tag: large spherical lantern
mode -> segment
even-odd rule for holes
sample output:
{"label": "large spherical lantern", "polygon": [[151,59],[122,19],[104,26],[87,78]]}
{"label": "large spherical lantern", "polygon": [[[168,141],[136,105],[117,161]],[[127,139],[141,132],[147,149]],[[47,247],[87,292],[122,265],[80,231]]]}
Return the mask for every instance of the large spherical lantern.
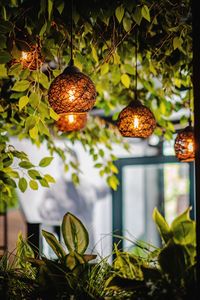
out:
{"label": "large spherical lantern", "polygon": [[182,162],[189,162],[194,160],[195,159],[194,132],[193,127],[191,126],[187,126],[185,129],[178,133],[177,137],[176,137],[174,146],[176,157]]}
{"label": "large spherical lantern", "polygon": [[84,128],[87,122],[87,113],[85,112],[77,113],[67,113],[61,114],[59,115],[59,119],[57,120],[56,125],[59,130],[63,132],[78,131]]}
{"label": "large spherical lantern", "polygon": [[119,115],[117,125],[119,130],[122,135],[122,136],[127,137],[146,138],[150,136],[153,132],[156,126],[156,121],[154,116],[150,109],[143,105],[141,103],[139,100],[133,100],[128,106],[123,109]]}
{"label": "large spherical lantern", "polygon": [[94,85],[91,79],[86,75],[82,73],[79,69],[72,65],[69,65],[62,74],[55,78],[51,84],[49,89],[48,96],[49,102],[54,111],[58,114],[73,112],[86,112],[92,109],[94,105],[96,98],[96,90]]}

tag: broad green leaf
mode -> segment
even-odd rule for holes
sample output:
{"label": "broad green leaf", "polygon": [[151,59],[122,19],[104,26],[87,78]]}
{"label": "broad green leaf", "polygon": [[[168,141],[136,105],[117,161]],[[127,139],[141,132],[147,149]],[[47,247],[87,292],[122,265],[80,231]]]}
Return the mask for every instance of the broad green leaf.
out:
{"label": "broad green leaf", "polygon": [[47,180],[47,182],[54,183],[56,182],[54,178],[50,175],[49,174],[45,174],[44,177],[45,180]]}
{"label": "broad green leaf", "polygon": [[65,255],[66,257],[66,253],[65,251],[55,236],[51,233],[44,230],[42,230],[42,234],[46,241],[57,256],[60,259],[64,259]]}
{"label": "broad green leaf", "polygon": [[128,18],[126,17],[124,18],[123,19],[123,26],[125,31],[127,32],[131,30],[132,21]]}
{"label": "broad green leaf", "polygon": [[89,236],[87,230],[79,219],[70,213],[68,213],[63,217],[62,228],[62,232],[65,243],[70,253],[75,251],[79,254],[83,254],[86,250],[88,246],[89,242]]}
{"label": "broad green leaf", "polygon": [[124,15],[124,7],[121,5],[117,7],[115,11],[115,15],[119,23],[121,23],[122,19]]}
{"label": "broad green leaf", "polygon": [[119,182],[116,176],[114,175],[109,176],[107,178],[107,182],[110,187],[114,190],[116,191],[118,186]]}
{"label": "broad green leaf", "polygon": [[145,18],[149,23],[150,21],[150,14],[149,9],[147,5],[143,5],[142,8],[141,13],[143,18]]}
{"label": "broad green leaf", "polygon": [[29,102],[32,107],[35,108],[39,105],[40,101],[40,98],[38,94],[36,93],[31,93],[31,95],[29,97]]}
{"label": "broad green leaf", "polygon": [[72,270],[76,267],[77,263],[77,260],[75,256],[74,257],[74,253],[71,253],[67,255],[65,259],[65,263],[67,267],[71,270]]}
{"label": "broad green leaf", "polygon": [[23,177],[19,179],[18,186],[21,191],[24,192],[26,191],[28,184],[27,186],[27,182],[25,178]]}
{"label": "broad green leaf", "polygon": [[50,21],[52,12],[53,6],[53,0],[48,0],[48,18]]}
{"label": "broad green leaf", "polygon": [[22,96],[19,100],[19,108],[20,112],[29,102],[29,100],[28,96]]}
{"label": "broad green leaf", "polygon": [[184,40],[180,37],[174,37],[173,42],[173,46],[174,50],[178,48],[179,50],[181,48],[183,41]]}
{"label": "broad green leaf", "polygon": [[40,182],[41,186],[45,187],[49,187],[49,185],[46,179],[42,178],[40,179],[39,180],[39,184]]}
{"label": "broad green leaf", "polygon": [[40,121],[39,119],[38,128],[38,129],[40,133],[45,135],[50,136],[50,133],[48,128],[41,119]]}
{"label": "broad green leaf", "polygon": [[72,173],[72,180],[75,185],[79,184],[79,178],[77,174],[76,173]]}
{"label": "broad green leaf", "polygon": [[6,51],[4,50],[0,50],[0,64],[4,64],[8,62],[12,59],[11,55]]}
{"label": "broad green leaf", "polygon": [[159,212],[157,208],[154,208],[153,215],[153,219],[164,241],[166,244],[169,241],[172,236],[172,234],[170,228],[168,224],[163,217]]}
{"label": "broad green leaf", "polygon": [[135,69],[133,68],[134,67],[128,64],[126,64],[122,67],[124,67],[125,72],[131,75],[135,75]]}
{"label": "broad green leaf", "polygon": [[21,161],[19,164],[19,166],[26,169],[30,169],[31,168],[35,166],[30,162],[28,161]]}
{"label": "broad green leaf", "polygon": [[57,121],[59,119],[59,115],[51,108],[50,109],[50,116],[53,120]]}
{"label": "broad green leaf", "polygon": [[38,190],[38,183],[34,180],[30,180],[29,183],[30,188],[34,190]]}
{"label": "broad green leaf", "polygon": [[96,63],[97,61],[97,64],[99,60],[98,57],[97,52],[94,46],[93,45],[91,46],[92,50],[92,56]]}
{"label": "broad green leaf", "polygon": [[39,127],[35,126],[29,130],[29,134],[32,139],[35,140],[38,138],[38,128]]}
{"label": "broad green leaf", "polygon": [[32,75],[35,81],[40,83],[45,89],[48,89],[50,84],[50,83],[47,76],[43,73],[41,72],[36,71],[32,72]]}
{"label": "broad green leaf", "polygon": [[41,28],[40,33],[39,31],[39,35],[41,38],[44,34],[47,28],[47,22],[45,22]]}
{"label": "broad green leaf", "polygon": [[93,166],[96,168],[101,168],[103,166],[102,163],[98,163]]}
{"label": "broad green leaf", "polygon": [[137,6],[133,14],[133,18],[137,25],[140,25],[142,18],[141,7]]}
{"label": "broad green leaf", "polygon": [[108,73],[109,69],[109,64],[108,63],[104,63],[101,67],[101,74],[102,76]]}
{"label": "broad green leaf", "polygon": [[37,170],[31,169],[33,170],[28,170],[28,175],[33,179],[39,179],[37,180],[42,179],[41,175]]}
{"label": "broad green leaf", "polygon": [[7,70],[4,64],[0,64],[0,77],[3,78],[8,77]]}
{"label": "broad green leaf", "polygon": [[46,167],[47,166],[52,162],[53,158],[54,157],[46,157],[40,160],[42,161],[39,162],[39,166],[42,167]]}
{"label": "broad green leaf", "polygon": [[126,88],[129,88],[130,84],[130,79],[129,75],[125,74],[122,74],[121,77],[121,81]]}
{"label": "broad green leaf", "polygon": [[13,91],[20,92],[26,91],[29,87],[30,86],[30,82],[27,80],[23,80],[19,81],[15,82],[15,83],[12,89]]}

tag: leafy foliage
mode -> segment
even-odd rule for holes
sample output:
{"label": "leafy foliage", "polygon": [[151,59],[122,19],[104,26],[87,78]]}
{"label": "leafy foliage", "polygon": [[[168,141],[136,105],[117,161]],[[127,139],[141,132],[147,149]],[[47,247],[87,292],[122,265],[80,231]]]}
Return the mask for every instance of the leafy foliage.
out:
{"label": "leafy foliage", "polygon": [[[154,113],[158,125],[156,133],[170,139],[174,131],[174,125],[168,120],[172,113],[178,111],[182,107],[188,107],[188,87],[190,83],[191,65],[191,17],[190,4],[188,0],[173,2],[167,0],[157,1],[152,0],[146,1],[142,0],[136,1],[128,0],[122,3],[118,1],[96,1],[74,1],[75,8],[73,17],[74,37],[73,45],[75,65],[91,77],[95,84],[98,94],[95,108],[104,110],[105,115],[109,115],[127,105],[134,96],[133,90],[135,83],[135,47],[136,33],[138,38],[138,96]],[[85,130],[78,133],[60,134],[54,126],[54,122],[58,117],[49,106],[47,99],[48,89],[51,81],[60,74],[70,59],[70,3],[58,0],[38,1],[34,4],[32,0],[20,1],[6,1],[2,0],[0,8],[0,16],[1,20],[0,29],[0,128],[1,157],[4,156],[4,162],[0,163],[0,181],[2,197],[10,197],[10,189],[16,186],[15,179],[9,174],[5,175],[5,159],[13,171],[9,150],[9,139],[11,135],[29,139],[38,146],[45,141],[49,144],[50,157],[58,153],[69,170],[69,165],[66,161],[66,157],[70,156],[69,148],[63,150],[56,147],[54,141],[55,137],[69,140],[73,144],[77,139],[81,142],[84,148],[88,148],[95,162],[95,166],[100,168],[100,174],[105,177],[109,186],[116,190],[118,184],[116,176],[117,171],[113,163],[111,142],[124,143],[114,126],[107,124],[92,116]],[[30,45],[40,44],[42,58],[44,63],[41,69],[31,70],[21,63],[22,51],[30,51]],[[29,185],[34,191],[39,183],[43,186],[48,186],[48,180],[41,178],[36,180],[32,178]],[[73,173],[72,178],[74,182],[78,183],[79,170],[72,165]],[[26,178],[22,175],[19,186],[23,192],[29,186],[25,182]],[[102,143],[106,147],[109,157],[105,156],[102,151]]]}

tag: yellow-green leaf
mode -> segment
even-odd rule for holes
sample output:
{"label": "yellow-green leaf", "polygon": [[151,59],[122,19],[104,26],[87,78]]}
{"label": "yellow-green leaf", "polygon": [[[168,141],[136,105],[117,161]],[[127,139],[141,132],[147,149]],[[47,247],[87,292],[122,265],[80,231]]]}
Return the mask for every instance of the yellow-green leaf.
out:
{"label": "yellow-green leaf", "polygon": [[145,18],[149,23],[150,21],[150,14],[149,9],[147,5],[143,5],[141,12],[143,18]]}
{"label": "yellow-green leaf", "polygon": [[129,88],[130,84],[130,77],[126,74],[122,74],[121,77],[121,81],[123,85],[127,88]]}
{"label": "yellow-green leaf", "polygon": [[117,7],[115,11],[115,15],[119,23],[121,23],[122,19],[124,15],[124,9],[122,5],[121,5]]}
{"label": "yellow-green leaf", "polygon": [[102,76],[106,74],[107,72],[108,74],[109,68],[109,64],[108,63],[104,63],[101,67],[101,74]]}
{"label": "yellow-green leaf", "polygon": [[38,183],[34,180],[30,180],[29,184],[30,188],[34,190],[38,190]]}
{"label": "yellow-green leaf", "polygon": [[38,128],[39,127],[35,126],[29,130],[30,137],[35,140],[38,138]]}
{"label": "yellow-green leaf", "polygon": [[12,90],[18,92],[22,92],[28,89],[28,88],[30,84],[31,83],[27,80],[23,80],[15,82],[14,86],[13,86]]}
{"label": "yellow-green leaf", "polygon": [[50,116],[53,120],[57,121],[59,119],[59,115],[51,108],[50,109]]}
{"label": "yellow-green leaf", "polygon": [[19,108],[20,112],[29,102],[29,100],[28,96],[22,96],[19,100]]}
{"label": "yellow-green leaf", "polygon": [[97,61],[97,64],[99,60],[98,57],[97,52],[93,45],[91,46],[92,50],[92,56],[96,63]]}

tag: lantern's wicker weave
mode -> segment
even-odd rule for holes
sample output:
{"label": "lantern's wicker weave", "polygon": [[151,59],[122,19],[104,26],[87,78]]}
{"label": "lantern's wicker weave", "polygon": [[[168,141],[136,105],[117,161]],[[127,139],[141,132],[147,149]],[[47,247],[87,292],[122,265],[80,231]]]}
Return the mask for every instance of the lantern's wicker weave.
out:
{"label": "lantern's wicker weave", "polygon": [[[56,125],[60,131],[65,132],[74,131],[78,131],[84,128],[87,122],[87,113],[67,113],[63,114],[60,114],[58,121],[57,120]],[[71,117],[71,121],[70,119]]]}
{"label": "lantern's wicker weave", "polygon": [[[129,137],[146,138],[150,136],[153,132],[156,126],[156,122],[155,118],[153,114],[147,107],[142,105],[138,100],[134,101],[128,106],[123,109],[119,115],[117,125],[120,132],[124,137]],[[135,128],[134,123],[134,117],[137,116],[138,122],[138,126],[139,127]]]}
{"label": "lantern's wicker weave", "polygon": [[80,72],[77,68],[73,67],[68,67],[62,74],[55,78],[50,87],[48,95],[49,101],[50,104],[56,113],[59,114],[70,112],[86,112],[92,109],[94,105],[96,98],[96,90],[94,85],[90,78],[86,75]]}
{"label": "lantern's wicker weave", "polygon": [[[195,146],[194,139],[194,132],[193,127],[189,126],[182,130],[184,131],[179,132],[175,140],[175,142],[174,147],[176,156],[179,160],[180,161],[185,162],[189,162],[194,160],[195,156],[195,149],[194,144]],[[188,147],[189,145],[189,144],[193,147]]]}

